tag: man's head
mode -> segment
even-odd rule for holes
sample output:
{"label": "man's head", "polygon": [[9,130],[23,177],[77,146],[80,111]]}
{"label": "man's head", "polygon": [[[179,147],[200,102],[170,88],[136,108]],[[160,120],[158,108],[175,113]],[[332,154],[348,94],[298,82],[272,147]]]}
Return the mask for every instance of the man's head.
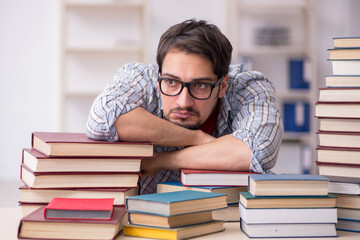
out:
{"label": "man's head", "polygon": [[157,62],[159,66],[159,87],[162,93],[161,98],[165,118],[174,123],[188,128],[197,129],[205,122],[215,108],[219,98],[223,97],[226,91],[228,79],[228,71],[231,59],[232,46],[228,40],[215,25],[209,24],[205,21],[188,20],[171,27],[162,35],[158,46],[157,57]]}

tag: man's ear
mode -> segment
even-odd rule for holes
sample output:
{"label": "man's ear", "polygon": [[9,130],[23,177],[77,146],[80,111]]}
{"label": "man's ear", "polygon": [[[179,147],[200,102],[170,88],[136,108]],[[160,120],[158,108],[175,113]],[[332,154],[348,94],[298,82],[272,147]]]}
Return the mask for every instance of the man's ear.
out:
{"label": "man's ear", "polygon": [[229,76],[230,75],[226,75],[222,81],[219,87],[220,87],[219,94],[219,98],[225,97],[224,96],[225,94],[228,86]]}

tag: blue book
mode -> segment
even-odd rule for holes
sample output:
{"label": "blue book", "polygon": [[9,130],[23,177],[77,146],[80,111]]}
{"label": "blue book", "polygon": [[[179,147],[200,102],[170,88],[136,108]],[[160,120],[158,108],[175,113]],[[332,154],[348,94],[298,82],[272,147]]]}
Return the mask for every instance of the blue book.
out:
{"label": "blue book", "polygon": [[247,186],[186,186],[182,185],[180,181],[174,181],[170,182],[166,182],[158,183],[157,186],[157,193],[171,192],[178,191],[189,190],[205,192],[210,192],[227,194],[227,203],[229,204],[238,203],[239,201],[239,192],[242,192],[247,191]]}
{"label": "blue book", "polygon": [[145,213],[163,216],[171,216],[194,212],[210,211],[218,209],[227,208],[226,194],[186,190],[182,191],[160,193],[144,195],[132,196],[126,198],[126,207],[129,212]]}
{"label": "blue book", "polygon": [[249,175],[249,192],[254,196],[286,196],[284,195],[293,196],[323,196],[328,195],[328,180],[326,177],[319,175],[297,174],[284,174],[276,175],[264,174],[259,175]]}
{"label": "blue book", "polygon": [[284,130],[287,132],[309,132],[310,130],[310,104],[306,102],[296,102],[292,103],[284,103],[283,106],[283,114]]}
{"label": "blue book", "polygon": [[289,60],[289,75],[290,89],[309,89],[309,82],[306,81],[304,71],[305,73],[304,67],[305,69],[304,59],[291,59],[293,60]]}
{"label": "blue book", "polygon": [[338,221],[336,225],[336,229],[338,230],[354,232],[360,233],[360,220],[344,219],[338,219]]}

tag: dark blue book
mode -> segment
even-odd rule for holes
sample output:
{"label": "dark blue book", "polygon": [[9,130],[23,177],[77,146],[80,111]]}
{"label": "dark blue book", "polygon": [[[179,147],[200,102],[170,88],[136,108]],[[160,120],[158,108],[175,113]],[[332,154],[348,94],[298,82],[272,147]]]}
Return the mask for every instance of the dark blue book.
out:
{"label": "dark blue book", "polygon": [[292,103],[284,103],[283,106],[283,114],[284,130],[287,132],[309,132],[310,130],[310,104],[305,102],[296,102]]}
{"label": "dark blue book", "polygon": [[290,89],[309,89],[309,83],[305,78],[305,73],[304,75],[305,70],[305,66],[304,59],[293,59],[289,60],[289,77]]}

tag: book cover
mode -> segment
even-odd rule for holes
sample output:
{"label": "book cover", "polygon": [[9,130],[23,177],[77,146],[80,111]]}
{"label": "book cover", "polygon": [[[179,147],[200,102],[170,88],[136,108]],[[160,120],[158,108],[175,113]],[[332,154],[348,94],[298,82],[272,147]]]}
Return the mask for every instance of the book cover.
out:
{"label": "book cover", "polygon": [[309,132],[310,130],[310,104],[306,102],[289,102],[283,104],[283,114],[284,130],[287,132]]}
{"label": "book cover", "polygon": [[358,164],[350,164],[336,163],[332,163],[322,162],[316,161],[316,164],[319,168],[319,174],[324,175],[336,176],[349,177],[355,177],[355,178],[360,176],[360,165]]}
{"label": "book cover", "polygon": [[165,216],[171,216],[185,213],[206,211],[218,209],[225,208],[227,207],[226,194],[186,190],[184,191],[171,192],[151,194],[144,195],[132,196],[126,198],[126,207],[129,212],[140,212],[160,215]]}
{"label": "book cover", "polygon": [[289,62],[289,81],[290,89],[309,89],[309,83],[305,78],[305,63],[304,59],[291,59]]}
{"label": "book cover", "polygon": [[344,47],[342,48],[338,48],[328,49],[330,57],[328,58],[333,60],[338,59],[360,59],[360,48],[358,47]]}
{"label": "book cover", "polygon": [[360,118],[343,118],[323,117],[318,117],[320,124],[319,130],[324,131],[334,131],[353,132],[360,132]]}
{"label": "book cover", "polygon": [[330,131],[323,131],[319,130],[319,131],[315,133],[318,135],[319,139],[319,145],[322,146],[332,147],[351,148],[360,148],[360,132],[350,132]]}
{"label": "book cover", "polygon": [[333,194],[337,196],[337,206],[338,208],[355,209],[360,209],[360,195],[355,195],[337,194]]}
{"label": "book cover", "polygon": [[333,37],[333,42],[334,48],[338,48],[355,47],[360,47],[360,37],[335,37],[334,39]]}
{"label": "book cover", "polygon": [[354,118],[356,119],[360,118],[360,102],[335,102],[319,101],[315,103],[315,115],[316,117],[339,118],[346,118],[350,119]]}
{"label": "book cover", "polygon": [[358,87],[328,87],[326,88],[319,88],[319,101],[332,102],[360,102],[360,88]]}
{"label": "book cover", "polygon": [[44,212],[44,217],[47,219],[94,219],[111,220],[113,212],[113,207],[114,199],[112,198],[91,199],[87,198],[82,199],[76,198],[53,198],[49,204],[45,207]]}
{"label": "book cover", "polygon": [[327,60],[332,62],[333,75],[360,75],[360,59],[329,59]]}
{"label": "book cover", "polygon": [[360,75],[325,75],[326,85],[328,87],[360,87]]}
{"label": "book cover", "polygon": [[95,156],[102,157],[107,156],[130,157],[153,157],[153,144],[145,142],[121,142],[99,141],[88,138],[85,133],[50,132],[33,132],[31,146],[35,149],[41,152],[47,156]]}
{"label": "book cover", "polygon": [[336,228],[337,230],[348,231],[360,233],[360,221],[357,221],[345,219],[339,219],[337,225],[336,223]]}
{"label": "book cover", "polygon": [[334,163],[353,164],[360,164],[360,148],[344,148],[334,147],[318,146],[316,147],[318,158],[318,162]]}

